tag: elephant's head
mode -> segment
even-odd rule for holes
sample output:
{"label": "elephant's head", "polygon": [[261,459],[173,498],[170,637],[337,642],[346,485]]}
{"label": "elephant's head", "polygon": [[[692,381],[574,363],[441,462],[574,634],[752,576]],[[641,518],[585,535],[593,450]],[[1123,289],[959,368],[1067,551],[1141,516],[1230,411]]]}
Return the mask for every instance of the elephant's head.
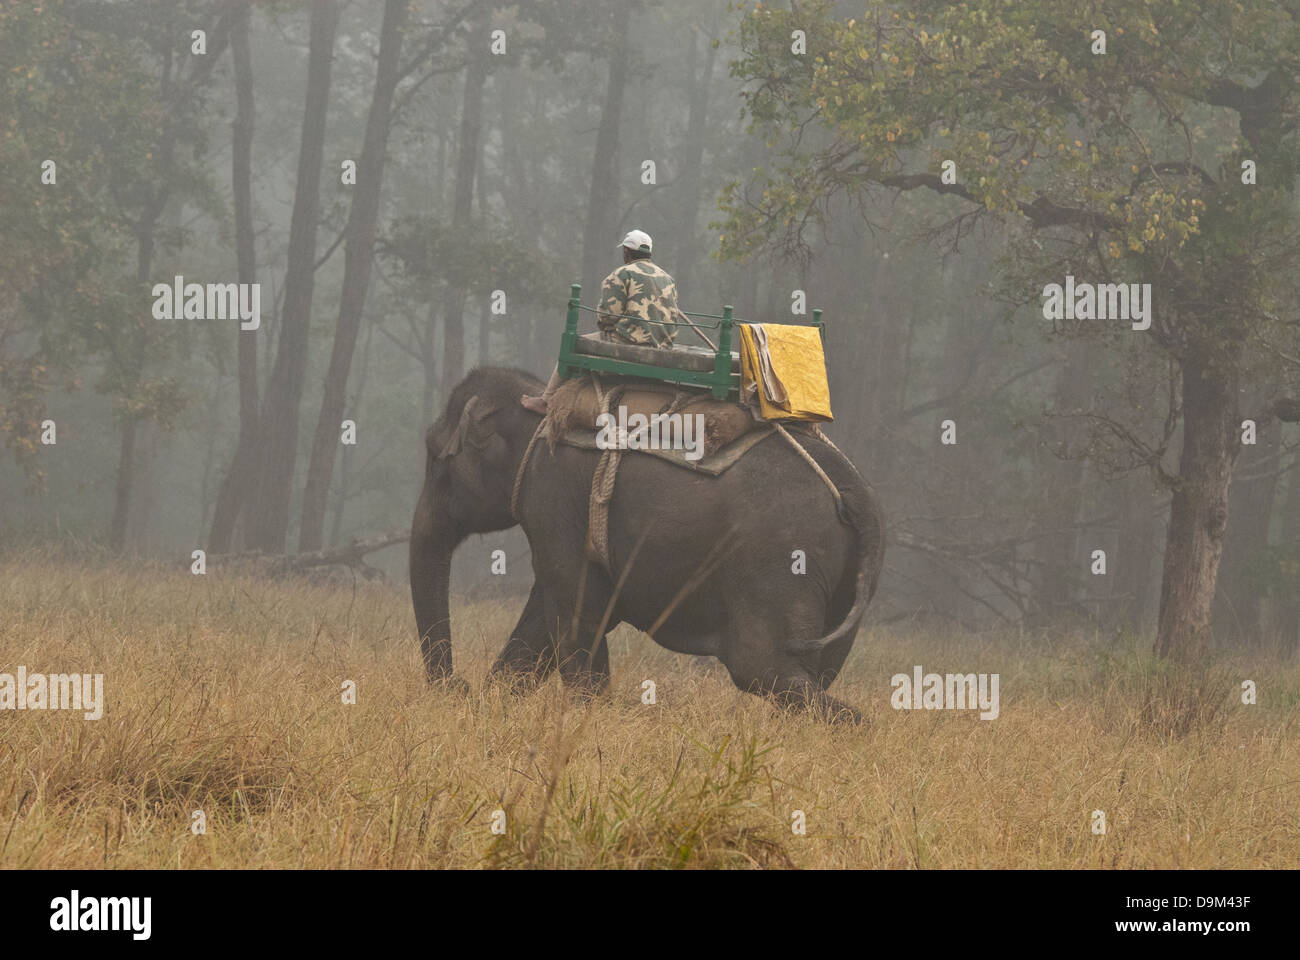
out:
{"label": "elephant's head", "polygon": [[426,478],[413,520],[410,544],[410,574],[412,597],[426,667],[430,680],[451,675],[452,668],[449,615],[450,560],[457,545],[470,535],[506,529],[517,524],[511,513],[511,496],[516,473],[525,449],[540,418],[519,404],[520,395],[541,393],[542,383],[525,372],[511,369],[490,367],[475,369],[453,389],[446,409],[426,434]]}

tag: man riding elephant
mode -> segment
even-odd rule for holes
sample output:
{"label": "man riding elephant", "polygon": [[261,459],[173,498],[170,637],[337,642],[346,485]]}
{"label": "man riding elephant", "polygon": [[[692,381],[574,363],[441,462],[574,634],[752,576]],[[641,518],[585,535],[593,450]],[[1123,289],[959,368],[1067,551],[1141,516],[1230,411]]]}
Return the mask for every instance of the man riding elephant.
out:
{"label": "man riding elephant", "polygon": [[[586,337],[618,341],[643,346],[671,348],[682,315],[677,304],[675,282],[669,274],[651,260],[653,241],[649,235],[639,230],[631,230],[620,244],[623,254],[623,265],[612,272],[603,281],[598,312],[599,331]],[[524,395],[520,401],[528,410],[545,414],[549,401],[560,382],[557,366],[541,396]]]}
{"label": "man riding elephant", "polygon": [[[767,438],[718,476],[705,476],[647,454],[624,457],[608,508],[604,560],[589,558],[590,496],[602,451],[535,443],[541,418],[517,399],[540,392],[541,381],[522,370],[480,367],[452,388],[446,408],[426,434],[425,480],[412,522],[409,583],[422,656],[429,681],[464,686],[453,673],[450,604],[451,560],[457,546],[473,535],[522,526],[529,543],[536,582],[491,673],[528,686],[556,671],[574,689],[598,691],[610,682],[608,631],[626,621],[669,650],[720,659],[739,689],[839,719],[861,719],[856,710],[827,693],[854,642],[883,565],[884,525],[878,503],[863,476],[825,437],[803,430],[786,442]],[[830,483],[810,481],[812,462]]]}

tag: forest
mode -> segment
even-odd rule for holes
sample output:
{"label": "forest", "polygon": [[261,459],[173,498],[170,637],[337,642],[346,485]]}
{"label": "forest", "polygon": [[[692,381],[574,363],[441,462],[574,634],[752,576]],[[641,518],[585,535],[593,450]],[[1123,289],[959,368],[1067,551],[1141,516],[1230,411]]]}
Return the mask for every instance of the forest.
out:
{"label": "forest", "polygon": [[[626,230],[649,231],[686,308],[782,323],[824,309],[835,422],[827,432],[866,473],[885,507],[891,548],[873,620],[961,627],[1079,625],[1156,634],[1159,649],[1268,642],[1293,651],[1300,636],[1300,485],[1296,397],[1296,11],[1278,3],[1123,5],[1097,15],[1051,0],[1015,13],[998,4],[732,4],[721,0],[246,3],[55,0],[0,9],[4,175],[0,180],[0,534],[6,546],[63,543],[78,551],[185,561],[193,550],[283,554],[323,550],[407,525],[422,469],[422,436],[461,375],[475,365],[516,366],[544,376],[555,356],[570,282],[596,291]],[[1097,313],[1045,310],[1044,287],[1068,281],[1147,285],[1152,313],[1145,329]],[[235,312],[158,311],[156,284],[259,285],[258,326]],[[500,545],[522,569],[528,550],[519,533],[487,537],[482,557]],[[458,561],[458,581],[472,587],[488,574],[482,558]],[[394,578],[405,576],[397,548],[371,558]]]}
{"label": "forest", "polygon": [[[1248,868],[1295,866],[1300,766],[1300,6],[1293,0],[745,0],[0,0],[0,869],[903,868]],[[739,453],[728,474],[687,473],[634,449],[607,490],[564,463],[611,462],[589,449],[546,450],[534,393],[571,348],[603,283],[644,235],[684,310],[813,345],[821,322],[832,420]],[[1027,884],[1061,911],[1084,902],[1035,876]]]}

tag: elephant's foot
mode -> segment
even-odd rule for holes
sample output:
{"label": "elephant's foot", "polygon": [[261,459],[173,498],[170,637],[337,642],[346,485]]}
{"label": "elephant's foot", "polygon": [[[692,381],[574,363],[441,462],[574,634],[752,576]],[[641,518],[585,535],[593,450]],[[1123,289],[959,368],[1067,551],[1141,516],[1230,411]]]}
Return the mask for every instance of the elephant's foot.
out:
{"label": "elephant's foot", "polygon": [[823,693],[817,703],[810,705],[810,709],[815,712],[819,719],[832,723],[841,723],[856,726],[865,726],[868,722],[865,716],[855,707],[848,703]]}
{"label": "elephant's foot", "polygon": [[609,677],[602,678],[593,678],[589,681],[566,682],[565,687],[566,695],[582,706],[589,706],[599,700],[607,698],[609,686]]}
{"label": "elephant's foot", "polygon": [[610,685],[611,675],[608,669],[566,669],[561,665],[561,677],[566,690],[578,698],[589,702],[606,693]]}
{"label": "elephant's foot", "polygon": [[526,693],[536,688],[555,669],[557,656],[554,644],[546,628],[545,603],[540,588],[534,584],[524,608],[505,646],[496,659],[489,673],[489,681],[506,683],[513,693]]}
{"label": "elephant's foot", "polygon": [[[560,675],[565,687],[583,699],[590,700],[604,692],[610,684],[611,674],[607,640],[602,635],[599,640],[587,645],[577,645],[567,636],[557,645],[556,654]],[[577,636],[595,636],[597,624],[584,622],[580,624]]]}
{"label": "elephant's foot", "polygon": [[538,661],[499,661],[493,666],[488,675],[489,682],[504,685],[511,694],[522,695],[531,693],[548,678],[554,667],[540,658]]}
{"label": "elephant's foot", "polygon": [[421,641],[421,655],[429,685],[444,688],[462,686],[467,690],[468,686],[464,681],[453,673],[453,666],[451,644],[449,638],[435,639],[426,634]]}
{"label": "elephant's foot", "polygon": [[765,694],[781,708],[806,711],[815,718],[824,722],[863,725],[868,721],[857,708],[826,693],[809,679],[800,677],[776,685]]}
{"label": "elephant's foot", "polygon": [[471,688],[467,681],[461,675],[451,673],[436,675],[430,673],[427,677],[428,683],[430,687],[441,693],[460,695],[467,695]]}

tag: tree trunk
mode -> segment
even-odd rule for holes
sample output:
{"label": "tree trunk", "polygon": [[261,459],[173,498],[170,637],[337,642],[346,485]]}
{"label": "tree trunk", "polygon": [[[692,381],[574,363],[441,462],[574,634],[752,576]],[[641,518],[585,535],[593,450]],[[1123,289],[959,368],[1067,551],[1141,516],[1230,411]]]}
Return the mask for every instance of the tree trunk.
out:
{"label": "tree trunk", "polygon": [[334,43],[339,16],[337,0],[315,0],[312,9],[307,89],[290,234],[284,296],[277,353],[267,389],[261,422],[263,437],[257,496],[247,528],[250,542],[266,553],[284,553],[287,536],[289,504],[297,450],[299,409],[307,361],[308,335],[314,280],[321,172]]}
{"label": "tree trunk", "polygon": [[[327,541],[330,547],[337,546],[341,535],[343,515],[349,498],[348,487],[355,450],[345,448],[341,453],[339,459],[339,483],[334,498],[330,533]],[[370,377],[373,339],[376,325],[372,323],[368,327],[361,358],[354,403],[359,406],[365,394],[366,387]]]}
{"label": "tree trunk", "polygon": [[492,343],[492,316],[490,299],[485,298],[481,304],[478,349],[478,362],[480,366],[488,366],[492,361],[491,347]]}
{"label": "tree trunk", "polygon": [[[215,554],[231,551],[237,519],[252,497],[256,475],[259,418],[258,397],[257,331],[246,331],[236,328],[238,351],[239,409],[239,435],[233,460],[220,488],[210,530],[208,551]],[[231,45],[236,93],[236,113],[232,126],[232,186],[238,278],[242,285],[256,282],[255,242],[252,220],[251,185],[251,159],[254,118],[253,81],[248,33],[249,9],[245,4],[237,13],[232,28]]]}
{"label": "tree trunk", "polygon": [[[136,478],[136,452],[139,414],[125,412],[119,442],[119,464],[115,490],[114,510],[110,530],[110,551],[115,555],[124,551],[128,537],[130,515]],[[151,270],[155,246],[154,230],[157,219],[164,207],[169,189],[165,184],[154,197],[150,198],[137,229],[137,259],[136,282],[141,289],[145,288]],[[133,361],[130,375],[137,380],[142,376],[147,356],[147,335],[138,331],[135,339],[128,345]],[[164,134],[163,147],[169,158],[175,137],[169,133]]]}
{"label": "tree trunk", "polygon": [[[1287,503],[1281,542],[1288,552],[1283,556],[1292,563],[1300,561],[1300,465],[1294,461],[1289,473],[1287,489]],[[1300,644],[1300,578],[1293,573],[1290,590],[1284,593],[1280,599],[1277,612],[1277,625],[1281,635],[1283,649],[1293,652]]]}
{"label": "tree trunk", "polygon": [[630,3],[617,3],[615,7],[611,53],[608,60],[608,78],[597,135],[591,177],[591,183],[584,234],[582,280],[584,301],[594,305],[598,297],[600,283],[614,262],[615,249],[619,238],[613,235],[617,228],[619,193],[617,162],[622,110],[627,79],[628,29],[630,17]]}
{"label": "tree trunk", "polygon": [[121,553],[125,546],[127,520],[131,499],[131,492],[134,481],[136,419],[128,414],[123,421],[119,441],[119,464],[115,487],[115,499],[110,531],[110,551],[115,554]]}
{"label": "tree trunk", "polygon": [[[528,109],[527,92],[520,69],[516,68],[494,75],[494,90],[499,91],[498,101],[502,147],[502,199],[522,237],[541,237],[543,225],[536,193],[524,152],[528,147],[520,119],[521,112]],[[548,370],[554,359],[551,341],[559,338],[563,325],[557,316],[533,315],[531,311],[516,313],[508,307],[505,319],[514,348],[516,364],[523,369]],[[507,287],[507,296],[513,295]]]}
{"label": "tree trunk", "polygon": [[[1258,565],[1269,545],[1269,534],[1278,474],[1280,428],[1276,419],[1258,424],[1256,444],[1243,446],[1236,468],[1230,503],[1232,522],[1225,542],[1215,620],[1242,637],[1257,635],[1260,625],[1260,605],[1265,592]],[[1255,409],[1258,404],[1248,403],[1247,409]]]}
{"label": "tree trunk", "polygon": [[422,374],[421,420],[418,425],[420,443],[417,449],[422,449],[425,429],[433,421],[438,379],[437,374],[437,358],[436,331],[438,310],[436,302],[429,306],[426,336],[419,339]]}
{"label": "tree trunk", "polygon": [[161,502],[162,495],[159,489],[159,464],[166,462],[167,433],[156,419],[148,418],[138,422],[135,434],[135,461],[132,490],[132,508],[129,512],[125,539],[135,553],[149,554],[157,547],[153,537],[157,527],[157,515],[153,507]]}
{"label": "tree trunk", "polygon": [[[563,317],[534,315],[530,311],[530,322],[529,359],[523,366],[546,377],[557,359],[559,342],[563,328]],[[530,188],[526,181],[517,185],[523,192],[516,195],[523,198],[523,209],[529,217],[531,235],[540,235],[542,217],[538,209],[536,186]],[[543,114],[546,101],[537,84],[530,89],[525,87],[514,101],[522,105],[525,112],[535,116]],[[578,256],[577,250],[566,254],[566,264],[573,262],[568,258]],[[563,278],[566,284],[574,279],[574,274],[570,272]]]}
{"label": "tree trunk", "polygon": [[387,0],[383,15],[376,78],[358,169],[359,173],[346,230],[344,278],[335,335],[307,475],[300,526],[299,552],[321,549],[328,494],[346,399],[346,390],[370,277],[393,95],[398,79],[398,63],[408,7],[408,0]]}
{"label": "tree trunk", "polygon": [[691,86],[686,139],[682,149],[682,180],[680,213],[674,239],[677,249],[675,277],[679,293],[689,296],[699,254],[699,246],[695,230],[700,200],[704,144],[710,92],[712,88],[716,49],[708,38],[704,39],[706,51],[702,75],[696,80],[697,41],[692,35],[688,52],[688,80]]}
{"label": "tree trunk", "polygon": [[[452,225],[454,234],[458,235],[469,229],[480,149],[483,94],[487,77],[487,40],[489,25],[486,15],[481,15],[474,27],[469,43],[471,50],[476,51],[469,59],[464,89],[457,162]],[[448,389],[459,380],[464,371],[465,353],[464,309],[467,290],[463,280],[458,278],[449,287],[444,322],[444,356],[443,377]]]}
{"label": "tree trunk", "polygon": [[1153,651],[1159,656],[1193,660],[1209,648],[1212,606],[1228,517],[1228,492],[1238,444],[1237,392],[1241,343],[1226,330],[1214,346],[1193,340],[1182,359],[1183,444],[1176,489],[1172,500],[1164,556],[1158,631]]}

